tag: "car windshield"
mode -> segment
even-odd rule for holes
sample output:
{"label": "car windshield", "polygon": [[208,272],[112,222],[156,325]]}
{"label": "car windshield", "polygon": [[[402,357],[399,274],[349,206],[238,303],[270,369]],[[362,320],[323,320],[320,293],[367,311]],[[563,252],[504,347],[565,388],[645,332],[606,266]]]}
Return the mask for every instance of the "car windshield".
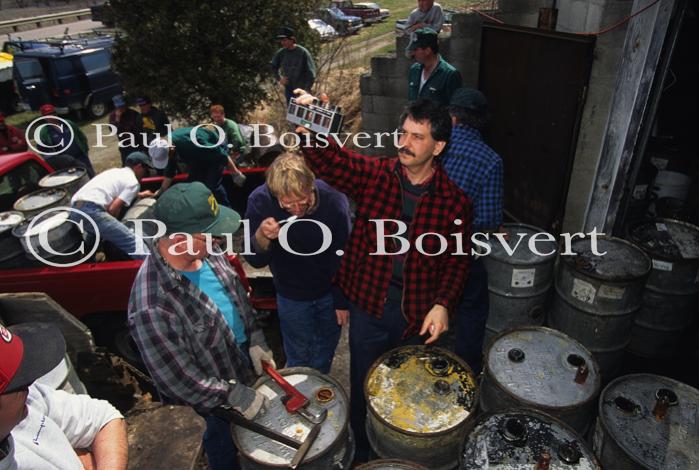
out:
{"label": "car windshield", "polygon": [[15,60],[14,64],[21,77],[26,80],[40,78],[44,77],[44,73],[42,68],[38,60],[33,59],[31,60]]}

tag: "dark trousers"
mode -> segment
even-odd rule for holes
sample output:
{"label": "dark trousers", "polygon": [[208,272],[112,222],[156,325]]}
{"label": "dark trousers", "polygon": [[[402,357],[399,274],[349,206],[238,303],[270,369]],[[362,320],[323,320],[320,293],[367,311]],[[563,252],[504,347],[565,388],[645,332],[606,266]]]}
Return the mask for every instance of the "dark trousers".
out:
{"label": "dark trousers", "polygon": [[224,419],[211,415],[200,414],[204,419],[206,423],[206,428],[203,437],[203,446],[209,465],[210,470],[239,470],[240,466],[238,460],[238,451],[233,441],[231,431],[231,423]]}
{"label": "dark trousers", "polygon": [[456,326],[455,353],[465,360],[476,374],[480,373],[482,366],[482,354],[486,322],[489,309],[489,298],[487,273],[482,258],[472,259],[469,277],[466,283],[462,297],[457,307],[455,320]]}
{"label": "dark trousers", "polygon": [[360,462],[368,460],[370,448],[365,428],[367,408],[363,387],[365,378],[374,361],[386,352],[399,346],[417,344],[421,343],[421,338],[416,335],[405,340],[401,339],[407,323],[402,313],[398,302],[389,301],[385,304],[382,318],[378,319],[350,303],[350,332],[349,336],[350,354],[350,377],[351,389],[350,412],[350,423],[356,439],[357,448],[355,461]]}

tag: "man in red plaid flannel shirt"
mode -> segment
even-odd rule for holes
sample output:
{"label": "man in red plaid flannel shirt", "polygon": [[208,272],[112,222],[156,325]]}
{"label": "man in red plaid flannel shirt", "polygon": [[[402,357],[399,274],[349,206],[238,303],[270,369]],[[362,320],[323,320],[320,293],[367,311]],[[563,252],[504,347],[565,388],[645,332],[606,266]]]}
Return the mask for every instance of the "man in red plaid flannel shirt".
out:
{"label": "man in red plaid flannel shirt", "polygon": [[[329,137],[317,136],[301,149],[309,165],[317,176],[356,201],[356,220],[335,280],[350,303],[351,405],[351,423],[356,436],[358,462],[365,459],[369,448],[364,426],[366,410],[363,388],[364,379],[373,362],[383,353],[398,346],[423,342],[420,336],[428,334],[425,344],[432,343],[449,328],[449,312],[453,312],[467,277],[472,213],[470,200],[447,176],[437,158],[447,146],[451,130],[451,122],[448,112],[433,101],[419,100],[409,105],[401,118],[401,133],[398,158],[372,158],[341,148]],[[400,235],[400,239],[388,235]]]}

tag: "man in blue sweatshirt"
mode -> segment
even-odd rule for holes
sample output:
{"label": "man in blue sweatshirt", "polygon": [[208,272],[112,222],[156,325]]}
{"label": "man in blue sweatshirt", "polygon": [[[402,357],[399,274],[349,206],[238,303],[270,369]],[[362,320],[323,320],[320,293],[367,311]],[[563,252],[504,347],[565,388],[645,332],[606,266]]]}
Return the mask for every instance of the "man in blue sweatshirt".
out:
{"label": "man in blue sweatshirt", "polygon": [[270,266],[277,293],[277,303],[287,367],[298,366],[311,367],[328,374],[340,335],[341,327],[348,322],[348,306],[339,289],[333,287],[332,280],[339,266],[342,252],[350,231],[349,203],[347,197],[315,177],[302,158],[292,154],[285,154],[278,157],[267,170],[266,183],[251,193],[248,202],[246,216],[250,224],[250,233],[255,233],[251,244],[254,255],[245,258],[254,267]]}

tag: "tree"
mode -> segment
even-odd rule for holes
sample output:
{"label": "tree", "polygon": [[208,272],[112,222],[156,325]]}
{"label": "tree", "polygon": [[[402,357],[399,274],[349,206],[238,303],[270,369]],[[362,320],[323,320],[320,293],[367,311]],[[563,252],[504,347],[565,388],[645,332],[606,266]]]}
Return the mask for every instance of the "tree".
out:
{"label": "tree", "polygon": [[169,112],[187,119],[200,118],[208,113],[208,106],[213,102],[224,104],[227,115],[240,118],[265,97],[264,83],[271,76],[268,65],[279,44],[274,38],[281,27],[290,26],[295,29],[298,43],[308,48],[314,56],[319,46],[307,25],[308,14],[318,6],[320,0],[297,0],[293,2],[278,0],[152,0],[141,2],[130,0],[112,0],[115,22],[121,33],[116,42],[114,62],[125,89],[132,96],[147,95],[164,106]]}

